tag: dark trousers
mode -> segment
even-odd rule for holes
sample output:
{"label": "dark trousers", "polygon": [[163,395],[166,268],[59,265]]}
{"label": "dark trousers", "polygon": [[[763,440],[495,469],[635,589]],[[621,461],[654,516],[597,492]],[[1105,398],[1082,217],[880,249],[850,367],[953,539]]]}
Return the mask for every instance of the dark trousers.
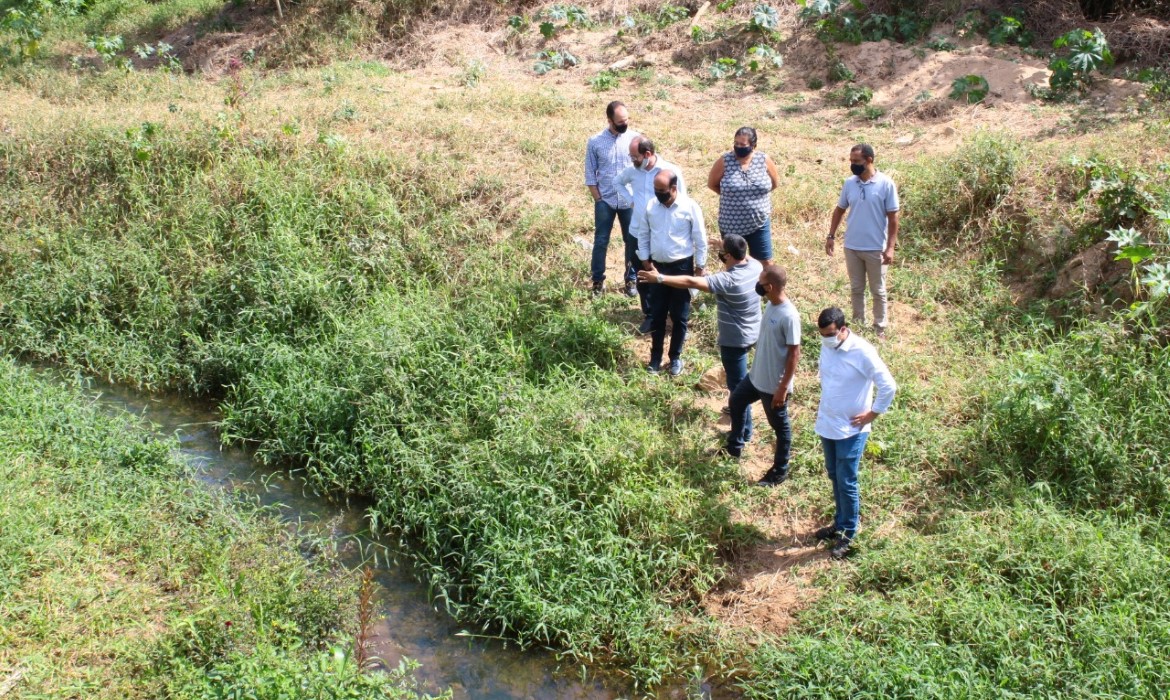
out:
{"label": "dark trousers", "polygon": [[787,401],[778,410],[772,407],[773,394],[759,391],[749,377],[743,379],[731,394],[729,401],[732,426],[728,436],[727,449],[730,454],[737,456],[741,454],[746,441],[744,436],[746,419],[750,414],[752,404],[757,401],[762,402],[767,420],[775,432],[777,439],[772,469],[779,473],[786,474],[789,467],[792,434],[790,421],[787,411]]}
{"label": "dark trousers", "polygon": [[[659,366],[662,361],[667,319],[668,313],[673,325],[668,355],[672,361],[680,358],[686,335],[691,303],[690,289],[675,288],[664,285],[654,285],[649,296],[650,317],[652,321],[650,365]],[[692,275],[694,271],[693,257],[669,263],[653,262],[655,267],[662,275]]]}

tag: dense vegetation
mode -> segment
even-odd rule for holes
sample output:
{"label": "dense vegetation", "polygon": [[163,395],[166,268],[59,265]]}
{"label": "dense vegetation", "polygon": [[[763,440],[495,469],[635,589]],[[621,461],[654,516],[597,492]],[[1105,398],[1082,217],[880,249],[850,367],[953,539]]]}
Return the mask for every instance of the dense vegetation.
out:
{"label": "dense vegetation", "polygon": [[[288,531],[285,525],[218,492],[206,490],[170,455],[171,444],[149,437],[146,427],[106,416],[78,391],[62,389],[5,359],[0,365],[0,476],[6,491],[0,514],[0,663],[18,697],[187,698],[286,698],[301,692],[317,698],[416,698],[407,665],[389,674],[363,674],[351,655],[357,612],[357,580],[332,564],[328,549]],[[313,561],[301,557],[301,550],[317,552]]]}
{"label": "dense vegetation", "polygon": [[[622,299],[586,303],[569,248],[586,215],[524,198],[577,184],[577,166],[563,157],[595,124],[579,113],[604,105],[465,72],[460,90],[384,105],[367,90],[410,91],[381,64],[350,64],[262,79],[237,66],[218,92],[176,75],[50,74],[26,66],[13,74],[36,117],[0,136],[0,343],[8,353],[43,358],[147,388],[173,388],[219,401],[226,438],[250,443],[270,463],[301,468],[311,484],[336,495],[369,495],[376,526],[401,537],[439,604],[486,632],[623,665],[641,682],[732,670],[750,697],[1156,696],[1170,681],[1165,519],[1170,492],[1170,361],[1165,332],[1165,225],[1170,202],[1157,165],[1170,150],[1170,132],[1158,120],[1050,143],[979,133],[946,156],[882,160],[899,178],[907,213],[895,298],[915,311],[882,351],[901,383],[896,410],[882,419],[863,469],[866,521],[859,558],[817,577],[821,600],[801,612],[786,636],[750,647],[702,613],[696,602],[723,577],[723,563],[759,535],[729,515],[780,502],[812,521],[825,515],[824,479],[807,417],[815,407],[816,343],[809,342],[796,397],[796,469],[782,497],[751,490],[734,467],[700,455],[717,441],[687,388],[642,377],[619,325],[629,315]],[[1108,299],[1086,319],[1067,301],[1013,303],[1003,276],[1051,277],[1070,255],[1108,240],[1137,264],[1129,300]],[[839,180],[805,144],[843,138],[795,117],[775,148],[793,165],[776,197],[776,219],[801,249],[815,250],[822,234],[801,227],[823,213]],[[656,139],[703,163],[738,123],[713,138],[685,105],[657,122]],[[785,258],[802,312],[845,299],[842,282],[811,256]],[[222,667],[329,673],[330,656],[288,656],[258,633]],[[697,313],[688,360],[715,365],[709,314]],[[57,103],[110,104],[66,129],[49,121]],[[208,658],[176,646],[183,683],[208,683]],[[344,618],[312,628],[327,638]],[[1140,140],[1149,150],[1131,155],[1121,146]]]}

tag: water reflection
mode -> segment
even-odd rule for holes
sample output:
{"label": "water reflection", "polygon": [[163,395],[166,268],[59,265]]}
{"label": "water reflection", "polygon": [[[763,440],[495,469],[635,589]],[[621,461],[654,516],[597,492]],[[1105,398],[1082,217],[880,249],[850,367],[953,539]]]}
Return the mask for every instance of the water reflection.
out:
{"label": "water reflection", "polygon": [[[353,566],[369,560],[379,587],[375,597],[380,617],[372,641],[371,653],[393,667],[405,656],[420,662],[419,678],[430,693],[452,687],[456,698],[515,699],[565,698],[575,700],[598,700],[629,697],[633,689],[617,677],[605,676],[582,680],[576,665],[559,663],[552,653],[539,650],[522,651],[502,641],[460,635],[467,628],[429,605],[426,588],[413,579],[404,561],[400,566],[387,542],[366,537],[365,503],[336,504],[309,492],[304,482],[291,475],[259,466],[246,449],[221,446],[215,427],[218,416],[212,408],[174,396],[148,396],[129,389],[88,380],[88,387],[101,405],[145,417],[164,435],[176,435],[180,457],[195,468],[198,478],[209,485],[244,492],[275,511],[288,521],[301,523],[334,540],[346,563]],[[662,688],[659,698],[688,698],[685,687]],[[701,689],[702,696],[710,697],[710,688]],[[378,555],[369,559],[372,550]]]}

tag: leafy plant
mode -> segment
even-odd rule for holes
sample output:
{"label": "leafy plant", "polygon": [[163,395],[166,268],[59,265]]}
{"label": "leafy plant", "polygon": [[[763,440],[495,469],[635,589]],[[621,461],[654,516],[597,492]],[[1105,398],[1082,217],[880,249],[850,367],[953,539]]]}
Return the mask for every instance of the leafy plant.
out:
{"label": "leafy plant", "polygon": [[525,32],[531,24],[530,20],[526,16],[520,15],[512,15],[506,20],[506,25],[511,33],[518,34]]}
{"label": "leafy plant", "polygon": [[868,104],[872,100],[873,92],[871,88],[861,85],[852,85],[847,85],[831,94],[832,99],[846,107],[855,107]]}
{"label": "leafy plant", "polygon": [[541,52],[537,56],[537,61],[534,65],[534,70],[537,75],[543,75],[555,69],[566,69],[576,65],[580,62],[570,51],[564,49],[556,50],[549,49]]}
{"label": "leafy plant", "polygon": [[991,45],[995,46],[1007,44],[1022,46],[1029,46],[1032,41],[1032,34],[1026,30],[1022,22],[1015,17],[1008,15],[1000,15],[997,20],[987,31],[987,37]]}
{"label": "leafy plant", "polygon": [[776,9],[765,3],[759,3],[754,7],[747,27],[752,31],[762,33],[770,33],[776,31],[779,26],[780,18]]}
{"label": "leafy plant", "polygon": [[990,88],[988,81],[982,75],[969,74],[955,79],[952,84],[949,96],[952,100],[961,101],[971,104],[980,102],[988,95]]}
{"label": "leafy plant", "polygon": [[956,45],[944,36],[936,35],[929,40],[926,45],[932,50],[939,52],[947,52],[955,50]]}
{"label": "leafy plant", "polygon": [[749,48],[746,53],[745,64],[749,71],[756,72],[769,68],[781,68],[784,62],[783,57],[777,50],[769,46],[761,44]]}
{"label": "leafy plant", "polygon": [[1056,39],[1053,43],[1053,48],[1063,53],[1052,58],[1048,66],[1051,72],[1049,83],[1051,89],[1057,92],[1066,92],[1071,90],[1086,91],[1091,85],[1093,72],[1098,71],[1113,64],[1113,58],[1106,38],[1100,28],[1096,28],[1092,31],[1081,29],[1074,30]]}
{"label": "leafy plant", "polygon": [[830,83],[847,82],[853,81],[856,77],[854,72],[842,61],[838,59],[830,65],[827,76]]}
{"label": "leafy plant", "polygon": [[836,42],[859,43],[864,39],[860,15],[866,11],[865,5],[859,0],[796,0],[802,8],[797,17],[803,22],[812,26],[818,38],[825,43]]}
{"label": "leafy plant", "polygon": [[468,88],[477,86],[487,74],[487,66],[483,62],[476,59],[471,59],[465,66],[460,78],[461,85]]}
{"label": "leafy plant", "polygon": [[608,70],[603,70],[589,79],[588,83],[593,90],[601,92],[615,89],[620,86],[620,77],[615,72]]}
{"label": "leafy plant", "polygon": [[26,12],[16,8],[9,8],[0,21],[0,33],[13,35],[12,43],[15,49],[0,44],[0,57],[9,62],[17,63],[36,58],[40,52],[40,42],[43,36],[42,22],[44,17],[38,12]]}
{"label": "leafy plant", "polygon": [[709,68],[710,77],[715,80],[719,80],[738,76],[743,73],[743,68],[737,59],[728,57],[723,57],[716,60]]}

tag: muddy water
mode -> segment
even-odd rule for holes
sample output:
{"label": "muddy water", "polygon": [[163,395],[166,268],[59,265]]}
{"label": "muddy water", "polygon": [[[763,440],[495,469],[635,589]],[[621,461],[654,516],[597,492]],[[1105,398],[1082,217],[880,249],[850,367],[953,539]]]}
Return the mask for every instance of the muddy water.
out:
{"label": "muddy water", "polygon": [[[420,662],[419,678],[430,693],[452,688],[456,698],[611,699],[631,696],[632,688],[618,677],[593,675],[582,680],[579,667],[569,663],[561,664],[552,653],[538,650],[522,651],[500,640],[467,636],[468,628],[430,605],[426,589],[413,578],[405,561],[397,560],[391,543],[368,536],[363,503],[338,504],[314,494],[294,475],[260,466],[245,449],[221,446],[215,427],[217,415],[213,409],[174,396],[150,396],[89,380],[89,387],[101,405],[147,418],[161,434],[177,436],[177,453],[195,469],[199,479],[210,486],[243,493],[276,510],[283,519],[301,524],[333,539],[347,564],[358,565],[375,551],[376,606],[380,618],[371,643],[372,653],[388,666],[396,666],[404,656]],[[681,686],[661,690],[659,698],[688,698],[686,689]],[[701,688],[697,693],[710,698],[710,688]]]}

